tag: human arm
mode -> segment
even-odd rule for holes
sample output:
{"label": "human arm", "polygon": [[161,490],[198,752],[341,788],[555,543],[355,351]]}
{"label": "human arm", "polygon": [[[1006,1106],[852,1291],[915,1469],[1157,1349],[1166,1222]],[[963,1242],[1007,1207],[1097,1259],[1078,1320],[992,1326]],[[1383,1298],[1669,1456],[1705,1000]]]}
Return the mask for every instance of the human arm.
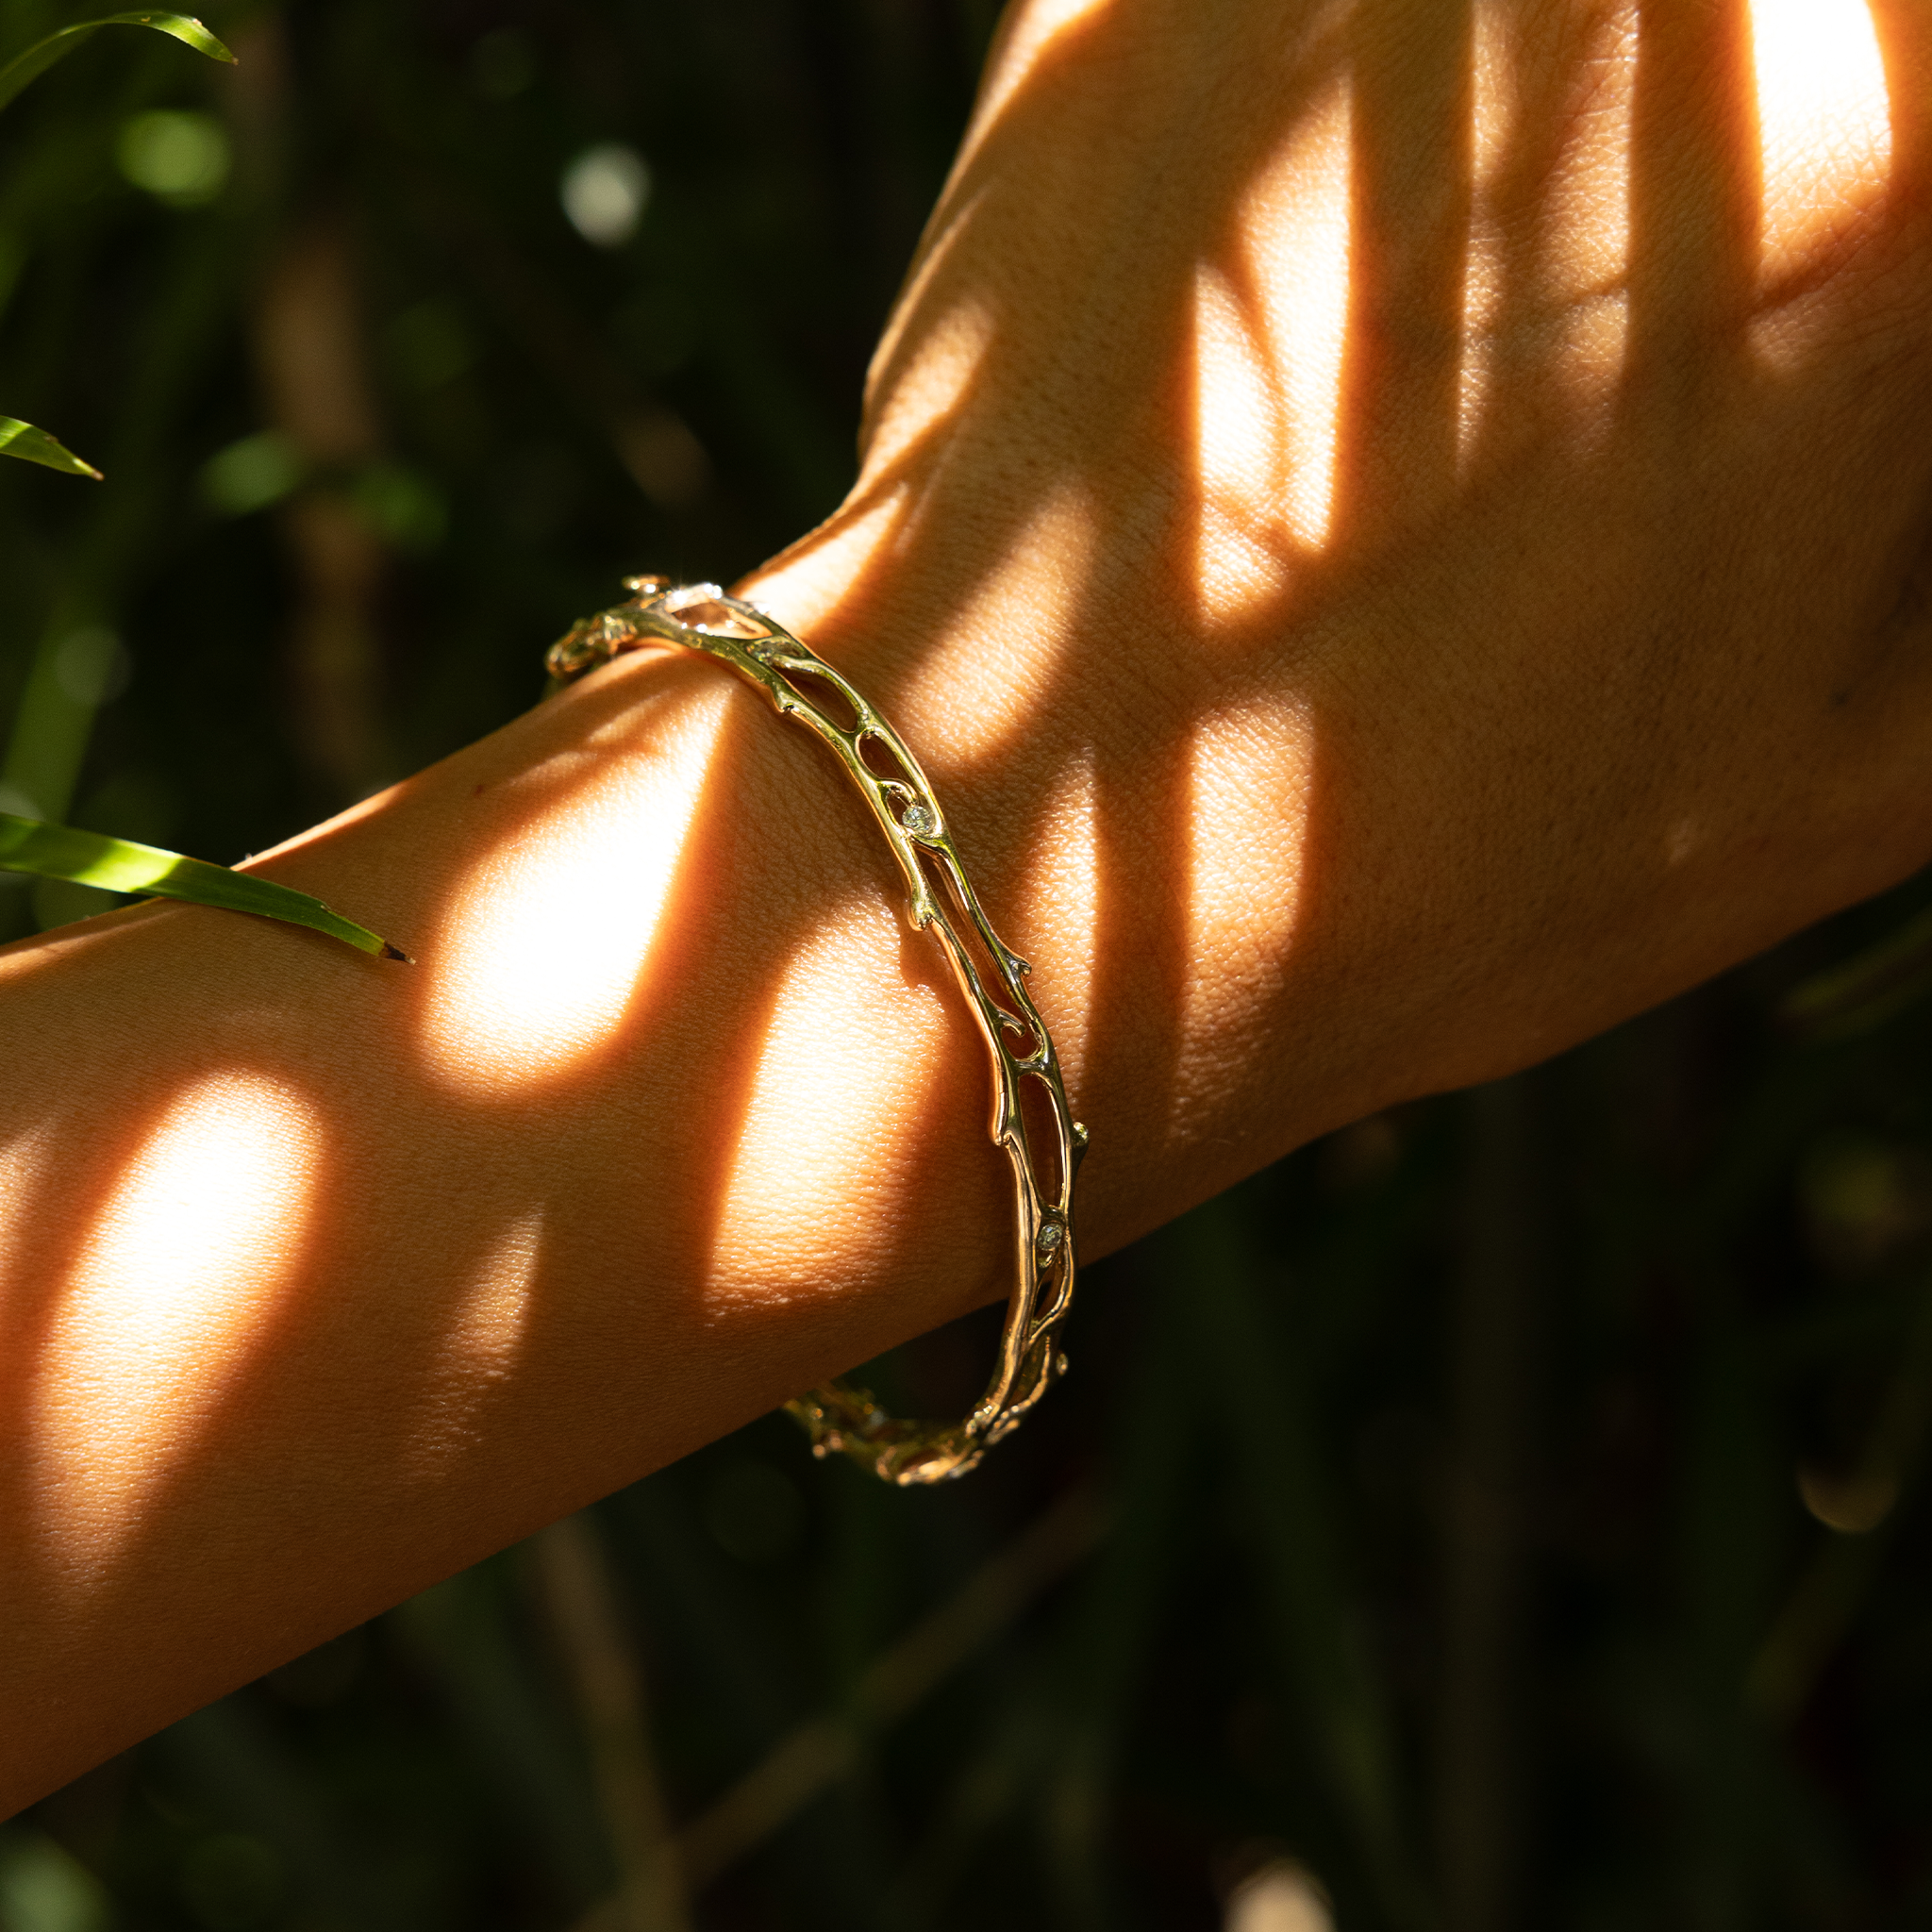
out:
{"label": "human arm", "polygon": [[[1083,1247],[1097,1254],[1300,1141],[1380,1104],[1517,1066],[1672,991],[1921,861],[1922,639],[1907,593],[1924,524],[1923,199],[1917,129],[1895,116],[1884,195],[1848,202],[1843,234],[1864,252],[1819,283],[1797,362],[1765,363],[1751,278],[1741,77],[1708,45],[1653,50],[1627,275],[1599,259],[1618,147],[1616,49],[1562,41],[1609,11],[1529,7],[1502,232],[1497,312],[1463,326],[1474,120],[1458,49],[1423,33],[1453,8],[1374,6],[1326,46],[1315,14],[1117,6],[1016,15],[982,120],[878,366],[864,476],[840,519],[747,587],[880,700],[927,762],[1002,932],[1025,956],[1095,1146],[1080,1201]],[[270,863],[407,942],[419,968],[378,967],[290,934],[198,912],[138,910],[14,951],[5,961],[6,1342],[8,1794],[23,1798],[178,1711],[874,1350],[1000,1291],[1007,1208],[984,1134],[984,1062],[920,943],[903,934],[885,856],[823,757],[708,666],[622,665]],[[1885,17],[1896,101],[1918,101],[1905,9]],[[1467,383],[1472,341],[1498,375]]]}

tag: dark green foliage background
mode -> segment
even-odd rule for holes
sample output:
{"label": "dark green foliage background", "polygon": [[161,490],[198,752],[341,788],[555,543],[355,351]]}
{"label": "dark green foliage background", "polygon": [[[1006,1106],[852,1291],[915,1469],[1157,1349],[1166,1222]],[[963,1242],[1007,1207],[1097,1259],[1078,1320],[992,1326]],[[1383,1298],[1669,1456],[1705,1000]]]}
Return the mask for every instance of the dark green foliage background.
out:
{"label": "dark green foliage background", "polygon": [[[1932,1925],[1932,1583],[1921,1469],[1932,1387],[1932,1022],[1915,953],[1829,1038],[1779,1018],[1791,988],[1898,931],[1927,895],[1917,883],[1657,1013],[1496,1090],[1428,1103],[1333,1137],[1090,1274],[1067,1387],[980,1475],[935,1493],[896,1494],[809,1459],[788,1424],[769,1419],[592,1511],[651,1701],[651,1741],[675,1823],[693,1819],[800,1722],[841,1709],[865,1666],[1076,1484],[1107,1499],[1109,1535],[695,1903],[706,1928],[1208,1927],[1241,1870],[1278,1852],[1319,1874],[1346,1932]],[[299,0],[208,12],[245,66],[220,71],[149,35],[101,36],[0,122],[0,403],[103,465],[103,486],[0,463],[0,719],[62,626],[111,625],[133,675],[96,716],[69,813],[76,823],[231,861],[351,799],[306,734],[289,647],[303,594],[283,508],[223,515],[199,482],[209,458],[264,426],[249,321],[278,247],[318,218],[348,236],[383,453],[306,487],[363,505],[382,557],[368,782],[418,767],[534,699],[541,646],[639,566],[729,579],[831,508],[847,479],[863,361],[963,121],[992,11],[979,0]],[[142,1927],[612,1927],[613,1857],[563,1654],[525,1551],[511,1551],[161,1735],[0,1829],[0,1924],[14,1932]],[[153,106],[212,110],[234,130],[235,173],[207,206],[169,208],[116,171],[118,130]],[[647,157],[655,190],[633,241],[593,249],[559,212],[558,176],[587,146],[612,140]],[[711,481],[674,509],[653,507],[620,460],[613,425],[668,407],[697,438]],[[909,1349],[882,1372],[909,1396],[956,1401],[988,1339],[964,1333]],[[1869,1532],[1829,1530],[1801,1502],[1862,1473],[1897,1500]],[[0,889],[9,936],[87,907],[26,883]],[[6,48],[83,14],[5,0]]]}

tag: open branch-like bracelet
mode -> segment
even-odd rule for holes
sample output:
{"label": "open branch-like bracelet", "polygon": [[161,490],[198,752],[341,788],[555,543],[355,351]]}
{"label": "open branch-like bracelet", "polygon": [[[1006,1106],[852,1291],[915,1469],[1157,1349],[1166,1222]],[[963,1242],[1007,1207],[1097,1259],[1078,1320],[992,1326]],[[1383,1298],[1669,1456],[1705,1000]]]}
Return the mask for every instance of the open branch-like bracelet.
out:
{"label": "open branch-like bracelet", "polygon": [[[552,677],[565,682],[625,652],[663,643],[714,658],[761,691],[777,711],[808,727],[834,753],[884,831],[906,881],[909,923],[936,938],[977,1022],[994,1069],[991,1138],[1008,1157],[1015,1188],[1017,1270],[994,1374],[979,1404],[958,1423],[895,1420],[864,1390],[834,1381],[785,1405],[808,1432],[815,1456],[842,1453],[893,1484],[929,1483],[962,1474],[1008,1433],[1067,1367],[1058,1336],[1071,1307],[1075,1281],[1072,1193],[1088,1135],[1069,1110],[1055,1048],[1024,983],[1029,965],[1004,946],[981,908],[931,787],[906,743],[843,676],[765,613],[708,583],[676,587],[661,576],[625,578],[631,600],[578,623],[546,654]],[[854,722],[844,724],[813,693],[814,686],[841,698]],[[1041,1105],[1030,1119],[1022,1098],[1028,1081]]]}

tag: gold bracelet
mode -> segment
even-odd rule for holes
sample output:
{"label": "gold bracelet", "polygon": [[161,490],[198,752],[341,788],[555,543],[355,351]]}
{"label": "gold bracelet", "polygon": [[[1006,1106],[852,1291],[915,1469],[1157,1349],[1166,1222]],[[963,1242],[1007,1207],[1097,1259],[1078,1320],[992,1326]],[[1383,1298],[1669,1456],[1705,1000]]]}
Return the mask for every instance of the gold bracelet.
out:
{"label": "gold bracelet", "polygon": [[[1013,1428],[1068,1366],[1057,1336],[1071,1308],[1076,1275],[1071,1201],[1088,1131],[1071,1117],[1054,1045],[1024,983],[1030,966],[1004,946],[980,908],[930,785],[904,741],[845,678],[769,616],[710,583],[674,587],[667,577],[649,575],[625,579],[631,600],[575,624],[545,655],[552,678],[565,682],[624,653],[661,643],[715,658],[763,692],[776,711],[808,726],[835,754],[885,832],[908,886],[909,924],[935,936],[979,1025],[993,1063],[991,1137],[1008,1157],[1015,1183],[1017,1270],[993,1376],[980,1403],[963,1420],[944,1424],[894,1419],[865,1391],[836,1380],[785,1405],[808,1431],[815,1457],[842,1453],[890,1483],[932,1483],[963,1474]],[[1047,1145],[1039,1149],[1021,1102],[1024,1080],[1036,1081],[1053,1120]],[[841,724],[801,684],[827,685],[842,698],[856,722]],[[997,985],[992,991],[954,914],[963,916]]]}

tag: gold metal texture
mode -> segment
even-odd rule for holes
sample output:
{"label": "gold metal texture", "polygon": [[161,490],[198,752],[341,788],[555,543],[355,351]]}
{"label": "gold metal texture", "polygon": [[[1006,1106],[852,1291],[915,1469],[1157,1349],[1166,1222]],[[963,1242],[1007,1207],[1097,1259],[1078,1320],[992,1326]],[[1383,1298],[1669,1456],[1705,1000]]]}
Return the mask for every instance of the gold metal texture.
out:
{"label": "gold metal texture", "polygon": [[[991,1138],[1008,1156],[1014,1181],[1016,1273],[994,1373],[979,1404],[958,1423],[930,1423],[892,1418],[866,1390],[836,1380],[785,1404],[808,1432],[815,1457],[841,1453],[890,1483],[926,1484],[964,1474],[1009,1432],[1068,1367],[1058,1335],[1072,1307],[1076,1273],[1072,1212],[1074,1185],[1089,1137],[1071,1114],[1054,1045],[1024,983],[1031,967],[1000,941],[967,877],[945,817],[919,763],[896,732],[842,675],[765,613],[710,583],[677,586],[660,575],[625,578],[631,600],[575,624],[545,655],[551,677],[565,682],[626,652],[660,643],[710,656],[760,691],[778,713],[806,726],[834,753],[885,833],[907,886],[908,922],[939,943],[990,1050],[993,1077]],[[1025,1080],[1036,1081],[1051,1116],[1052,1159],[1043,1167],[1021,1097]],[[831,716],[808,688],[814,679],[837,691],[856,720],[849,727]],[[961,932],[961,921],[976,937],[997,982],[991,988]],[[874,747],[891,772],[883,775],[867,758]]]}

